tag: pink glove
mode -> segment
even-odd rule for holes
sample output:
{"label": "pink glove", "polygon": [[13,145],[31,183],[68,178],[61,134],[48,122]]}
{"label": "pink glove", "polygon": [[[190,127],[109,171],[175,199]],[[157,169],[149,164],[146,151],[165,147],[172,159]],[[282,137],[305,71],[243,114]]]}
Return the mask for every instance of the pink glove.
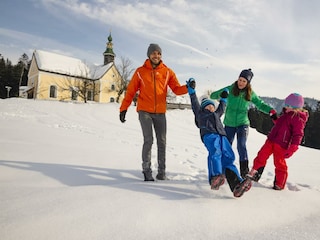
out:
{"label": "pink glove", "polygon": [[290,145],[290,147],[285,151],[284,156],[286,158],[290,158],[293,154],[295,152],[298,150],[298,145]]}

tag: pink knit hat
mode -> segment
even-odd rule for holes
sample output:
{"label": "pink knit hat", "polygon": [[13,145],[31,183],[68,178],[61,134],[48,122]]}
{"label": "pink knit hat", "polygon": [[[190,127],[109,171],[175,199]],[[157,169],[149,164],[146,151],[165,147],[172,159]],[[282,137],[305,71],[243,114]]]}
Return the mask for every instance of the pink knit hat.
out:
{"label": "pink knit hat", "polygon": [[287,106],[293,108],[302,108],[304,105],[304,99],[300,94],[296,93],[291,93],[285,100],[285,106]]}

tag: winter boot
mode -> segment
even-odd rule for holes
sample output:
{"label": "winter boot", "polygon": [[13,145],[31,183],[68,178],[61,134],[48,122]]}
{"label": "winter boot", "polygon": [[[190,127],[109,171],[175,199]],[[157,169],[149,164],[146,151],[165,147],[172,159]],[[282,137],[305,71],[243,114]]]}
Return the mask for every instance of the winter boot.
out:
{"label": "winter boot", "polygon": [[237,174],[232,170],[228,168],[226,168],[225,173],[226,178],[230,188],[231,192],[233,192],[236,186],[241,182]]}
{"label": "winter boot", "polygon": [[234,197],[241,197],[244,193],[244,192],[248,191],[251,187],[252,184],[251,179],[247,178],[245,179],[241,182],[241,183],[236,186],[233,192]]}
{"label": "winter boot", "polygon": [[210,181],[212,191],[213,190],[218,190],[220,186],[224,184],[225,180],[225,176],[222,174],[214,176],[213,176]]}
{"label": "winter boot", "polygon": [[251,171],[245,176],[248,178],[252,180],[257,182],[258,180],[258,171],[254,169],[249,170]]}
{"label": "winter boot", "polygon": [[247,173],[246,178],[250,178],[252,180],[256,182],[258,182],[261,177],[262,173],[264,169],[264,167],[261,167],[257,170],[256,170],[252,168],[248,174]]}
{"label": "winter boot", "polygon": [[284,190],[282,188],[276,185],[274,185],[273,188],[275,190]]}
{"label": "winter boot", "polygon": [[154,179],[152,175],[152,172],[150,171],[148,172],[143,172],[144,176],[144,181],[154,181]]}
{"label": "winter boot", "polygon": [[274,180],[273,189],[276,190],[283,190],[285,186],[282,186],[277,183],[276,178],[275,176]]}
{"label": "winter boot", "polygon": [[243,179],[245,178],[249,171],[248,163],[247,159],[246,161],[240,161],[240,174]]}
{"label": "winter boot", "polygon": [[165,172],[158,172],[157,176],[156,174],[156,179],[159,180],[168,180],[168,178],[166,176]]}

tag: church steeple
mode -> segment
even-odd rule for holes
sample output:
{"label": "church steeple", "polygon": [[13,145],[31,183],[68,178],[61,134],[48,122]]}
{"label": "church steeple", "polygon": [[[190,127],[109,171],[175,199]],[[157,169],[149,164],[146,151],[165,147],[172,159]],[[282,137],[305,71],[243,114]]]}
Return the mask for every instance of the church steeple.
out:
{"label": "church steeple", "polygon": [[104,65],[105,65],[111,62],[114,62],[115,55],[113,51],[113,46],[111,32],[110,33],[108,37],[108,41],[105,52],[103,53],[104,57]]}

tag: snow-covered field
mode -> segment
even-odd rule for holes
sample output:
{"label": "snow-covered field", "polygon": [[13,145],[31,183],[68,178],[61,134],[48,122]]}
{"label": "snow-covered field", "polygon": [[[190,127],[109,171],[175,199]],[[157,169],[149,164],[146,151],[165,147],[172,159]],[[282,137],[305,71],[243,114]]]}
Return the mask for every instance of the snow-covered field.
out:
{"label": "snow-covered field", "polygon": [[[164,239],[168,240],[215,239],[231,240],[238,239],[252,240],[261,239],[305,240],[320,239],[320,151],[303,147],[288,161],[289,169],[288,185],[284,191],[275,191],[271,189],[274,176],[273,162],[271,157],[259,184],[255,182],[251,190],[239,198],[234,198],[226,183],[219,191],[211,191],[207,181],[207,152],[200,139],[191,110],[171,110],[167,112],[168,133],[167,140],[167,173],[170,181],[143,182],[141,170],[141,157],[142,135],[137,115],[133,106],[129,109],[126,123],[119,122],[119,105],[115,103],[111,104],[81,104],[20,99],[0,99],[0,240],[7,240],[59,240],[72,239],[83,240]],[[267,137],[250,128],[248,147],[251,161]],[[156,174],[156,147],[152,152],[154,174]]]}

